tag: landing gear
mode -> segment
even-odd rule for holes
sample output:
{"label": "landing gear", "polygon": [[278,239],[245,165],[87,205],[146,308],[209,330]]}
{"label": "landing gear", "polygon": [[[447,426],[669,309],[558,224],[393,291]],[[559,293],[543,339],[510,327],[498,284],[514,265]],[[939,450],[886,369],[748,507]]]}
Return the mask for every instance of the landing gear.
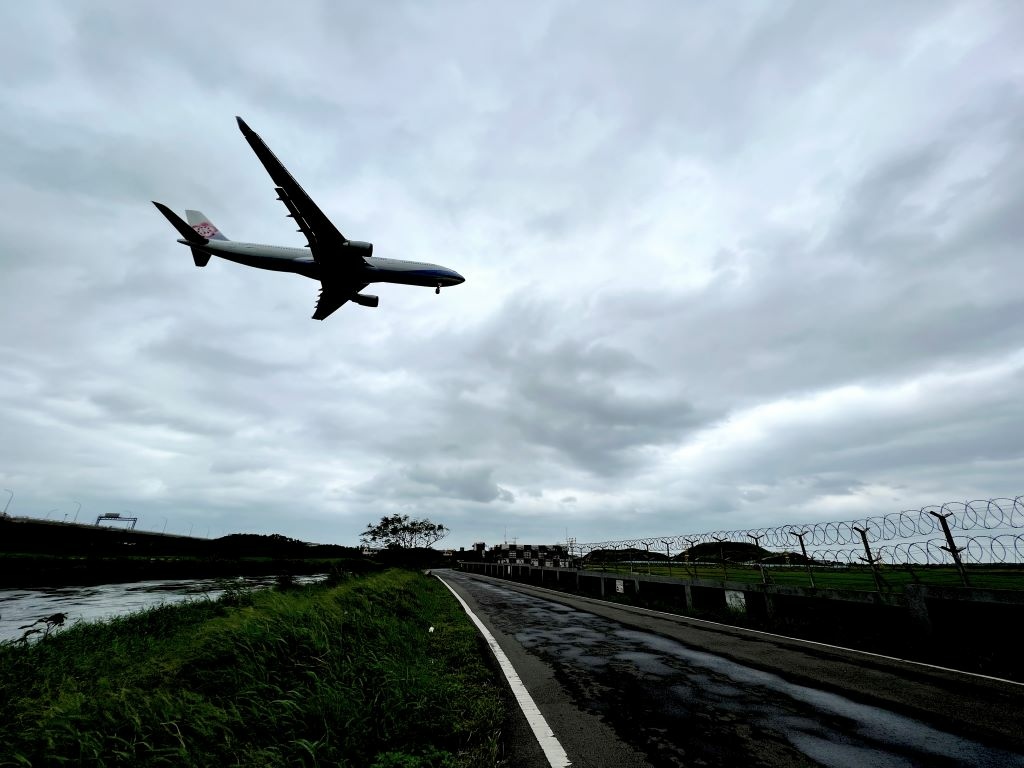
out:
{"label": "landing gear", "polygon": [[439,283],[435,289],[435,294],[439,294],[441,289],[441,285]]}

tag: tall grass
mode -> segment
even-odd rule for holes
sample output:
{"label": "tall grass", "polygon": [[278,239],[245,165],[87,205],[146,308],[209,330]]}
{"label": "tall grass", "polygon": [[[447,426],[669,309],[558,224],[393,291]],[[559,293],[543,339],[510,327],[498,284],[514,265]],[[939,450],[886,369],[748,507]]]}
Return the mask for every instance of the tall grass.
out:
{"label": "tall grass", "polygon": [[259,766],[326,765],[401,768],[494,765],[503,712],[498,686],[483,657],[475,630],[450,594],[435,580],[410,571],[390,571],[337,585],[255,592],[250,599],[196,602],[157,608],[103,623],[78,625],[34,644],[0,646],[0,765],[88,764],[92,765]]}

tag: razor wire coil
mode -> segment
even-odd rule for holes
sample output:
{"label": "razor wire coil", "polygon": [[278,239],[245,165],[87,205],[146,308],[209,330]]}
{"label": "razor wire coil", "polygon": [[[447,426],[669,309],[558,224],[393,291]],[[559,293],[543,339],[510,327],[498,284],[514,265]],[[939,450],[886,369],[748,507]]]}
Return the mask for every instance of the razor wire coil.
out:
{"label": "razor wire coil", "polygon": [[1024,529],[1024,496],[1019,496],[933,505],[850,521],[834,521],[651,537],[574,544],[575,553],[582,555],[602,551],[630,550],[672,554],[687,551],[700,544],[746,542],[774,552],[794,552],[799,550],[801,536],[809,558],[819,563],[864,564],[862,531],[872,548],[874,557],[884,563],[949,564],[951,556],[945,538],[942,523],[945,519],[964,563],[1024,563],[1024,534],[997,532]]}

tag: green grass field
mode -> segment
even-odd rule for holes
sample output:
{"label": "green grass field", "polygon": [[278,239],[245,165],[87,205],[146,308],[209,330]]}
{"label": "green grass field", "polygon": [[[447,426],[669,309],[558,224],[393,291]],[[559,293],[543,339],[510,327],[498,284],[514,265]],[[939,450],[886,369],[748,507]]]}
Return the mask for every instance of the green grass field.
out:
{"label": "green grass field", "polygon": [[76,625],[31,645],[0,644],[0,766],[72,764],[166,766],[353,766],[379,768],[410,768],[494,765],[504,713],[500,689],[469,619],[441,583],[417,572],[393,570],[331,585],[319,585],[287,591],[231,591],[221,599],[160,607],[102,623]]}
{"label": "green grass field", "polygon": [[[756,567],[727,564],[724,570],[721,565],[703,564],[673,564],[671,569],[664,563],[640,564],[633,565],[608,563],[591,565],[590,570],[603,570],[621,573],[635,573],[719,581],[725,580],[744,583],[762,583],[762,572]],[[918,583],[937,586],[962,587],[959,571],[953,566],[917,566],[912,569],[900,566],[884,565],[879,568],[883,589],[899,590],[907,584]],[[813,568],[815,587],[822,588],[875,591],[876,585],[870,568],[854,566],[847,568]],[[978,588],[1024,590],[1024,566],[968,566],[967,570],[970,586]],[[811,585],[807,571],[803,566],[765,568],[764,573],[770,583],[806,587]]]}

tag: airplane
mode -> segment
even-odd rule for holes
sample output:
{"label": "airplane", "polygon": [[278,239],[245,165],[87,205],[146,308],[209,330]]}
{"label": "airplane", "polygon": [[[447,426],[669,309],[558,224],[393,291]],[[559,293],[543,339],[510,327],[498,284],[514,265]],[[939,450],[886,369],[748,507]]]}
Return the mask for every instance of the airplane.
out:
{"label": "airplane", "polygon": [[378,307],[379,297],[361,293],[370,283],[383,282],[436,288],[436,294],[443,287],[461,284],[465,279],[454,270],[435,264],[378,257],[373,256],[373,243],[346,239],[296,181],[260,137],[240,117],[236,117],[239,128],[274,182],[277,195],[307,241],[305,248],[286,247],[231,241],[199,211],[186,210],[187,223],[166,206],[156,201],[151,201],[181,235],[177,242],[190,247],[196,267],[204,267],[213,256],[256,268],[295,273],[321,282],[321,289],[312,319],[323,320],[349,301],[368,307]]}

